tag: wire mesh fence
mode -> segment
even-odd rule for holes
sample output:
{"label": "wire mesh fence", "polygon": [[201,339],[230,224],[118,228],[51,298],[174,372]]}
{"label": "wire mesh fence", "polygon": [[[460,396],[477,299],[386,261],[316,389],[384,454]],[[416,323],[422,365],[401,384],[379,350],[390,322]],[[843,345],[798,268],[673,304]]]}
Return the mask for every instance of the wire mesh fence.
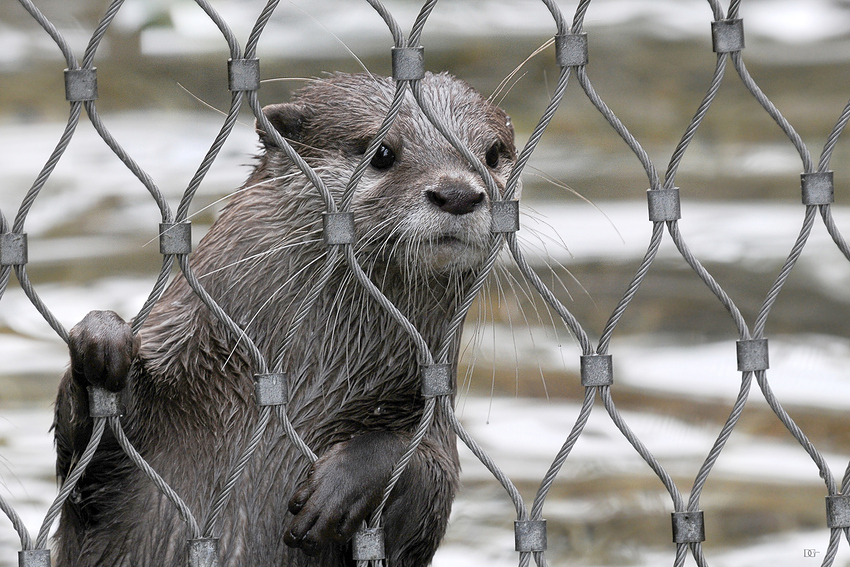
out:
{"label": "wire mesh fence", "polygon": [[[700,498],[715,466],[752,396],[760,396],[817,467],[828,494],[825,501],[810,504],[822,508],[828,529],[821,564],[832,565],[843,539],[850,539],[850,472],[834,471],[771,389],[767,325],[782,290],[794,270],[816,223],[823,224],[838,252],[850,260],[850,249],[833,217],[834,179],[830,164],[838,140],[850,117],[850,103],[839,113],[817,157],[746,69],[744,21],[739,18],[740,1],[723,8],[718,0],[708,0],[711,16],[705,22],[717,59],[712,80],[663,173],[623,122],[598,94],[591,79],[593,66],[584,21],[593,0],[580,1],[572,14],[551,0],[541,0],[550,15],[557,77],[550,99],[503,183],[436,112],[423,89],[426,63],[422,38],[432,12],[444,4],[433,0],[423,4],[408,34],[379,0],[366,0],[392,35],[393,91],[379,125],[341,191],[332,191],[325,173],[311,166],[263,113],[258,97],[261,75],[257,50],[278,1],[260,7],[248,38],[238,38],[213,3],[197,0],[197,7],[214,22],[229,50],[227,65],[231,105],[212,144],[174,210],[153,179],[113,135],[98,112],[97,59],[102,40],[124,5],[122,0],[110,3],[80,59],[60,32],[30,0],[18,1],[51,39],[66,61],[65,94],[71,108],[67,126],[16,212],[0,214],[0,299],[10,285],[12,271],[25,294],[62,341],[72,341],[65,322],[59,320],[28,278],[27,215],[74,137],[82,115],[158,206],[162,268],[131,328],[137,335],[163,295],[174,266],[217,323],[226,329],[231,350],[238,347],[253,378],[255,411],[239,436],[237,453],[227,457],[217,490],[196,510],[190,504],[200,497],[177,492],[137,449],[120,413],[120,393],[93,387],[89,404],[92,429],[84,450],[75,459],[37,534],[31,534],[14,508],[0,497],[0,505],[20,539],[20,565],[49,565],[49,532],[108,435],[176,510],[186,535],[179,556],[193,565],[239,564],[240,559],[222,529],[230,500],[241,483],[251,483],[251,463],[270,436],[296,449],[305,466],[322,456],[307,440],[311,433],[298,428],[288,410],[289,361],[305,343],[297,338],[304,320],[321,299],[335,272],[344,266],[351,286],[360,286],[392,322],[394,330],[408,339],[423,382],[406,444],[366,525],[354,535],[351,553],[358,565],[386,563],[383,513],[412,459],[423,453],[429,431],[443,427],[467,446],[498,482],[514,506],[518,565],[547,564],[547,528],[544,508],[551,489],[594,412],[606,414],[668,493],[676,565],[712,563],[703,550],[705,523]],[[648,219],[653,229],[642,260],[602,330],[588,329],[535,270],[518,239],[520,178],[569,88],[581,91],[630,150],[647,176]],[[429,340],[367,273],[357,255],[354,197],[371,161],[399,117],[405,100],[411,100],[476,174],[486,191],[492,223],[485,263],[470,276],[435,340]],[[268,353],[246,324],[216,301],[193,269],[190,205],[245,106],[252,112],[260,128],[297,168],[315,201],[321,203],[325,254],[316,260],[310,285],[293,309],[290,326],[276,341],[276,350]],[[454,408],[456,355],[464,319],[505,249],[511,265],[576,338],[584,398],[577,416],[531,502],[525,500],[515,485],[458,420]],[[613,343],[619,324],[650,275],[664,241],[668,241],[728,315],[737,333],[737,367],[741,374],[740,389],[723,425],[691,485],[678,484],[618,410]],[[680,229],[683,219],[676,179],[681,164],[723,85],[738,80],[777,126],[800,159],[801,201],[799,235],[751,321],[690,248]]]}

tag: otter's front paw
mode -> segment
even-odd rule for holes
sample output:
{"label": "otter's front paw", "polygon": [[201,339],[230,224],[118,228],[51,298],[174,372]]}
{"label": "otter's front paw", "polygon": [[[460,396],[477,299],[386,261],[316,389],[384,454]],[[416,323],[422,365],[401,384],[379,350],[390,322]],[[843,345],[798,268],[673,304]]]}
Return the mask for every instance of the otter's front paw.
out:
{"label": "otter's front paw", "polygon": [[290,518],[283,538],[288,546],[300,548],[308,555],[313,555],[331,543],[346,543],[367,517],[379,504],[393,465],[398,455],[396,444],[385,434],[373,433],[359,436],[334,446],[314,464],[309,476],[299,488],[289,502],[289,510],[295,515]]}
{"label": "otter's front paw", "polygon": [[92,311],[85,316],[83,320],[72,328],[69,334],[69,344],[72,374],[75,380],[86,386],[96,386],[115,392],[122,390],[126,384],[129,368],[138,351],[139,345],[138,337],[134,337],[131,326],[113,311]]}

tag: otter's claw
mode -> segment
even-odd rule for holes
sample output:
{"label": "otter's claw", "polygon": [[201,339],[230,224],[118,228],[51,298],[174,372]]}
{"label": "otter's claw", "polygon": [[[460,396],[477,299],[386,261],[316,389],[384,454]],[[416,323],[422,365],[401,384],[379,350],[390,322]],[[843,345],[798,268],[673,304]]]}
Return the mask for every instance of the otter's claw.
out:
{"label": "otter's claw", "polygon": [[92,311],[85,316],[83,320],[72,328],[69,334],[69,346],[73,378],[84,385],[101,387],[114,392],[122,390],[126,384],[129,368],[138,351],[139,343],[138,337],[133,336],[131,326],[113,311]]}

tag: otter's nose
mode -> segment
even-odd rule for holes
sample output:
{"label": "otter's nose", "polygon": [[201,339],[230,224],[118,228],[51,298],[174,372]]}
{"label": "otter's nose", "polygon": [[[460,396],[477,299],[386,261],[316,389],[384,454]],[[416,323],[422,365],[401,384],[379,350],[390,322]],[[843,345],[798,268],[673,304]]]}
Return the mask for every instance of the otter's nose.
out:
{"label": "otter's nose", "polygon": [[428,201],[441,210],[456,215],[462,215],[470,213],[485,199],[485,193],[471,187],[465,183],[452,181],[440,184],[436,189],[425,191]]}

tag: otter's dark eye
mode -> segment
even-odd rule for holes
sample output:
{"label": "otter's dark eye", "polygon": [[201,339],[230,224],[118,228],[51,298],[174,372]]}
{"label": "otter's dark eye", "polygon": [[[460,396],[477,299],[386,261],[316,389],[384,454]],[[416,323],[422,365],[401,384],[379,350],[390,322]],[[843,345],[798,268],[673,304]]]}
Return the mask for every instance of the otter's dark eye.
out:
{"label": "otter's dark eye", "polygon": [[499,163],[500,155],[500,143],[494,143],[488,150],[485,156],[486,163],[490,168],[494,168],[498,167]]}
{"label": "otter's dark eye", "polygon": [[395,154],[389,147],[384,144],[381,144],[370,162],[371,166],[378,170],[385,170],[391,167],[395,161]]}

